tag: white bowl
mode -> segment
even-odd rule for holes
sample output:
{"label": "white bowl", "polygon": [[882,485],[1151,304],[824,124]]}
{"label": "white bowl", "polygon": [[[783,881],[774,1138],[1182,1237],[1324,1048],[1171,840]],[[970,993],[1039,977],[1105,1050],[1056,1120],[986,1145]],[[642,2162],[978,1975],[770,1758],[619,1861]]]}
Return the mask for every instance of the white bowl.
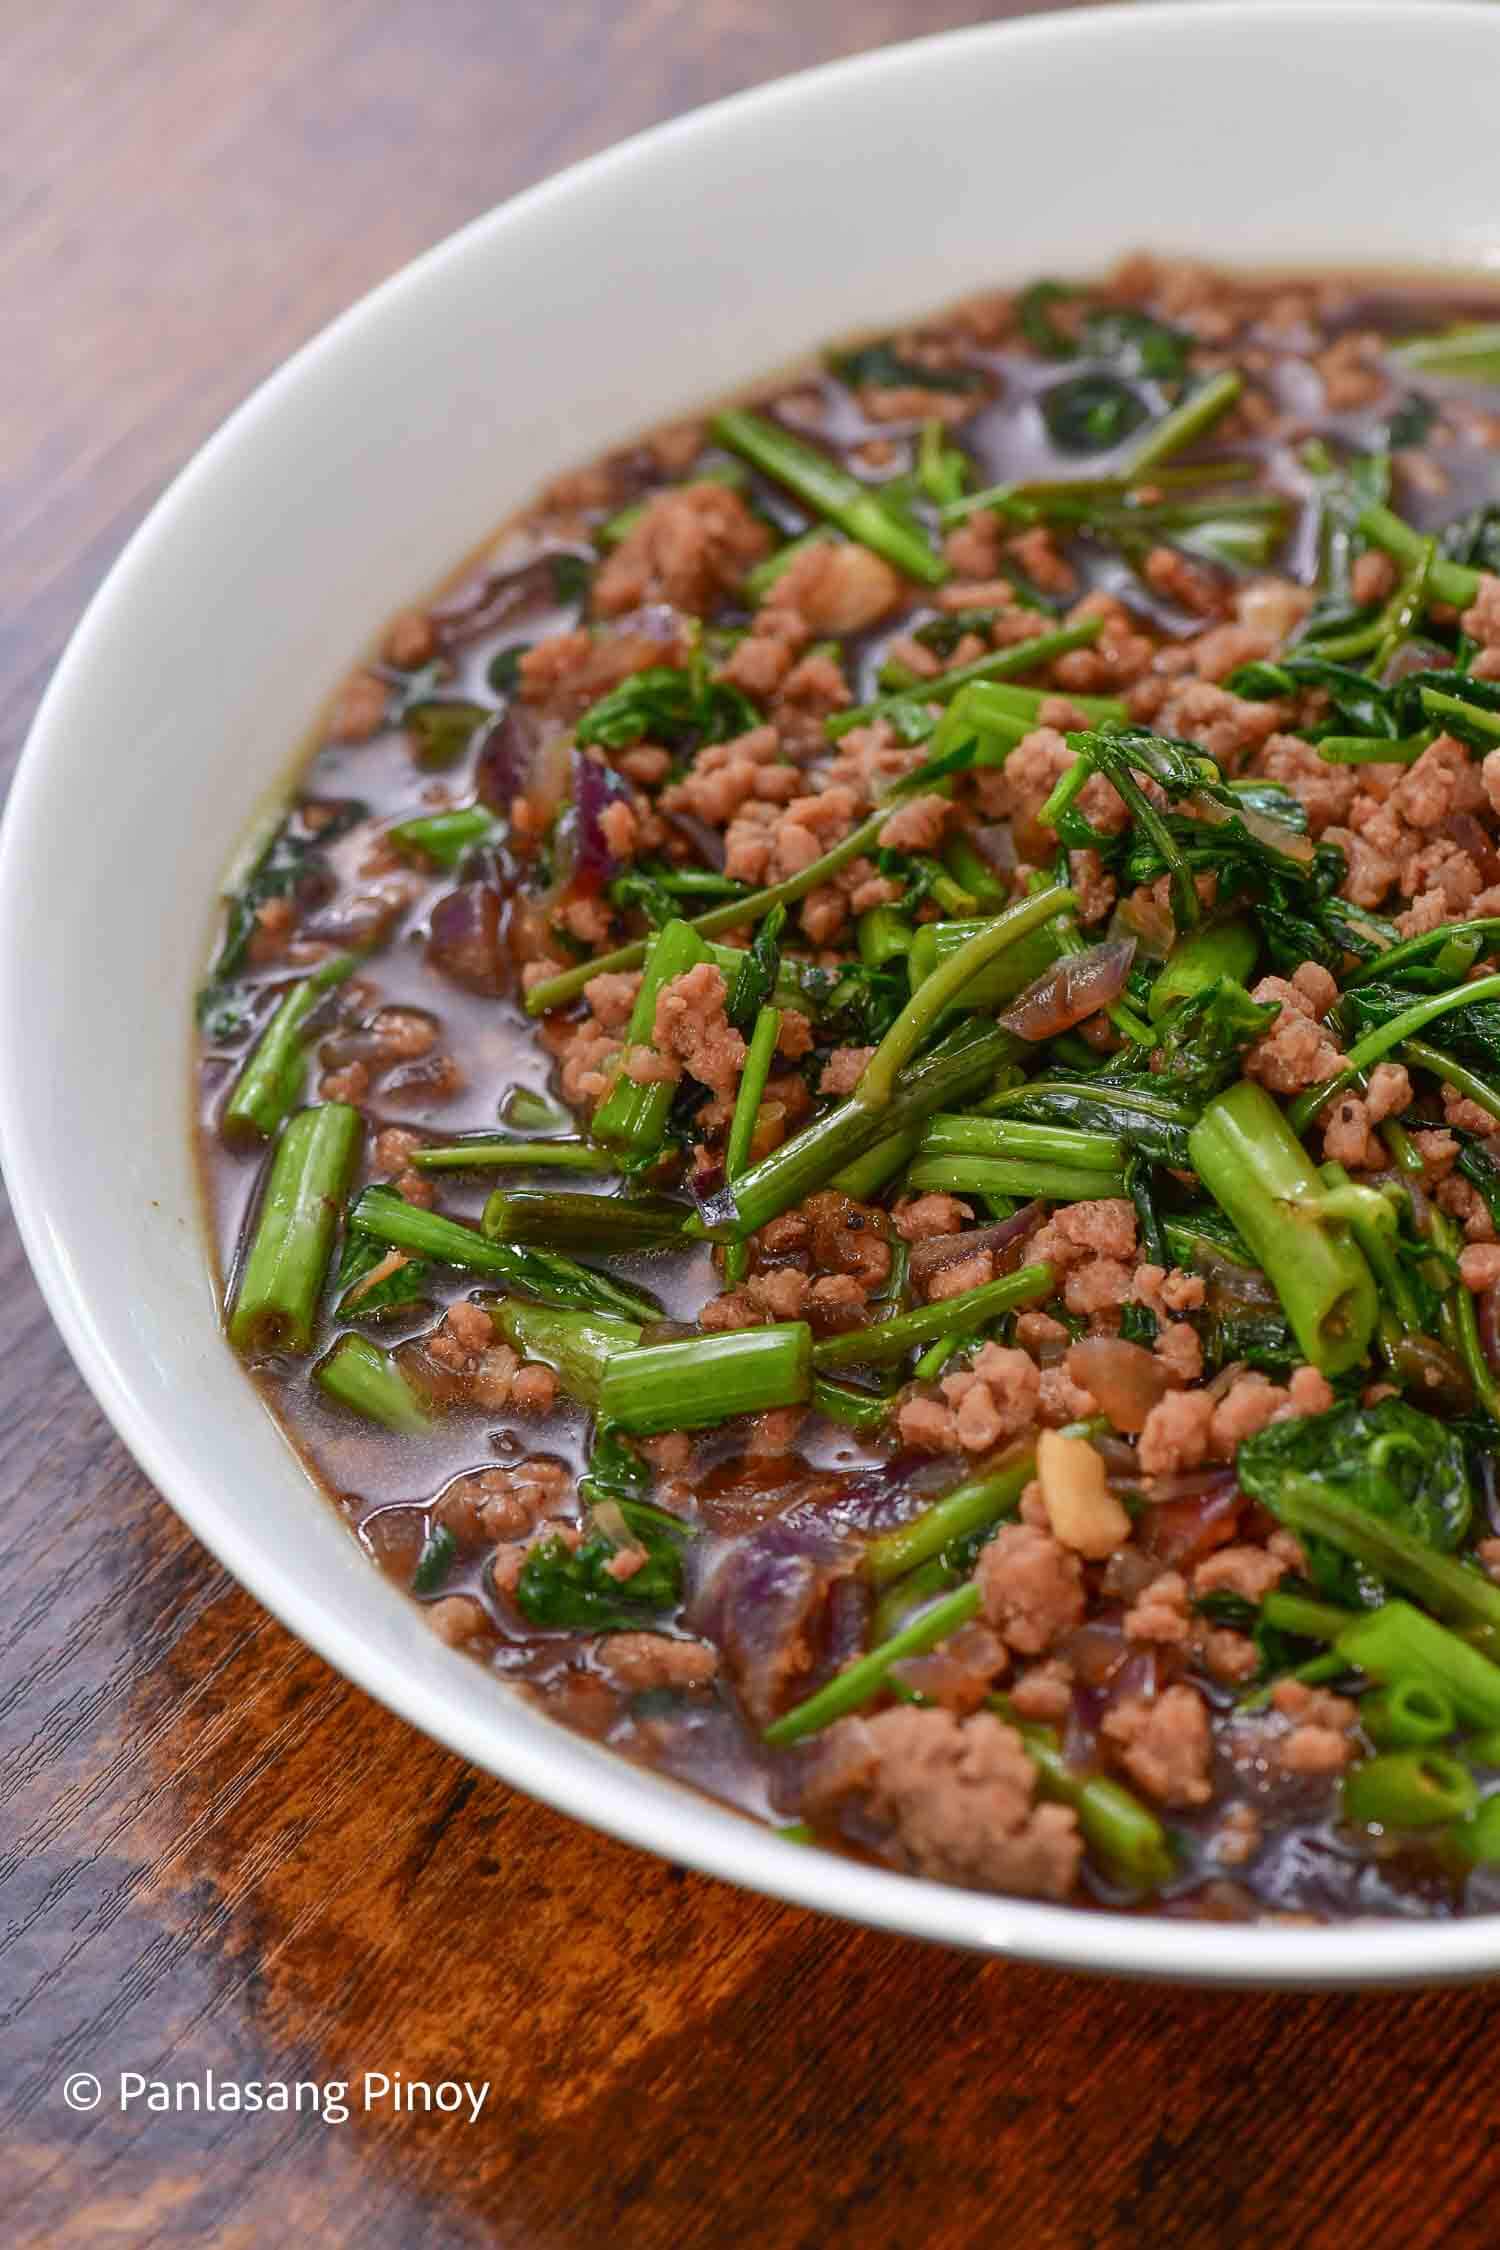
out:
{"label": "white bowl", "polygon": [[187,1130],[191,1007],[220,873],[325,695],[390,612],[429,586],[550,474],[843,333],[937,308],[984,283],[1090,271],[1138,245],[1250,264],[1479,267],[1500,262],[1500,15],[1474,6],[1251,3],[1052,15],[875,53],[735,98],[597,157],[470,226],[363,301],[276,374],[194,459],[131,542],[75,634],[33,727],[0,843],[0,1124],[8,1179],[30,1258],[72,1353],[125,1443],[199,1537],[282,1621],[391,1709],[509,1782],[628,1841],[767,1893],[912,1935],[1081,1968],[1236,1982],[1379,1982],[1476,1974],[1500,1966],[1500,1920],[1308,1928],[1216,1926],[1061,1909],[941,1888],[798,1847],[555,1726],[437,1641],[316,1492],[220,1339]]}

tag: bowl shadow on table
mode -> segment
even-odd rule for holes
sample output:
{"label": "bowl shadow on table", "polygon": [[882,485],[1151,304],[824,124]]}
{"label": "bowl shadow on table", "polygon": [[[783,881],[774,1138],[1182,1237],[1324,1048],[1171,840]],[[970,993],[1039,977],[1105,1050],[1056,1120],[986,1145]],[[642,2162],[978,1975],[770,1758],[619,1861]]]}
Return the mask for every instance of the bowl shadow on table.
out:
{"label": "bowl shadow on table", "polygon": [[[39,1734],[35,1699],[8,1726],[21,1844],[6,1886],[11,1940],[12,2215],[24,2243],[256,2243],[274,2231],[372,2250],[469,2243],[664,2245],[1015,2240],[1028,2244],[1394,2241],[1491,2241],[1463,2233],[1463,2197],[1495,2183],[1473,2072],[1491,2011],[1483,1990],[1292,1999],[1091,1983],[864,1932],[743,1894],[628,1850],[530,1803],[408,1730],[298,1646],[218,1571],[112,1448],[95,1540],[59,1586],[28,1682],[46,1681],[45,1645],[64,1687]],[[67,2070],[349,2084],[349,2117],[66,2111],[57,2090]],[[491,2084],[480,2119],[357,2106],[363,2073]],[[1434,2217],[1436,2173],[1469,2174]],[[1381,2119],[1382,2162],[1371,2164],[1371,2117]]]}

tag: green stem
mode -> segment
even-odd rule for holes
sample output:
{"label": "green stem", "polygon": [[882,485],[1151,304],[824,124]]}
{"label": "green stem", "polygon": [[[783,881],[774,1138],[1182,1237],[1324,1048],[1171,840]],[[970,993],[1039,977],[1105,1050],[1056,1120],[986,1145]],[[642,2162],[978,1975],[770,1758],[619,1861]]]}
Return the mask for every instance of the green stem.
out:
{"label": "green stem", "polygon": [[1342,1374],[1365,1360],[1379,1311],[1377,1292],[1368,1265],[1345,1228],[1300,1210],[1298,1202],[1319,1197],[1324,1186],[1289,1123],[1262,1087],[1242,1080],[1210,1102],[1188,1139],[1192,1168],[1236,1228],[1276,1290],[1304,1357],[1327,1375]]}
{"label": "green stem", "polygon": [[1465,1856],[1476,1866],[1500,1861],[1500,1793],[1486,1798],[1470,1816],[1455,1825],[1453,1839]]}
{"label": "green stem", "polygon": [[326,992],[349,977],[363,956],[346,951],[330,958],[284,996],[250,1054],[223,1113],[220,1130],[228,1141],[270,1137],[302,1096],[307,1061],[302,1041],[302,1028]]}
{"label": "green stem", "polygon": [[938,1302],[859,1329],[822,1339],[813,1349],[813,1364],[821,1371],[854,1365],[883,1365],[901,1360],[909,1350],[932,1342],[958,1324],[978,1329],[1007,1312],[1047,1297],[1056,1285],[1052,1266],[1039,1263]]}
{"label": "green stem", "polygon": [[[877,808],[844,839],[803,870],[774,885],[743,895],[694,918],[689,926],[704,941],[723,931],[758,922],[777,905],[790,905],[828,881],[844,867],[873,848],[892,813],[905,797],[937,786],[944,776],[935,772],[930,759],[894,785]],[[575,999],[591,979],[603,973],[633,970],[643,964],[651,941],[639,940],[571,968],[533,987],[525,999],[527,1014],[544,1014]]]}
{"label": "green stem", "polygon": [[435,1425],[393,1356],[362,1336],[344,1335],[314,1371],[317,1384],[327,1396],[395,1433],[423,1436]]}
{"label": "green stem", "polygon": [[874,1587],[885,1588],[925,1564],[937,1560],[949,1546],[995,1524],[1015,1511],[1027,1483],[1035,1474],[1035,1454],[1029,1447],[1019,1459],[989,1474],[960,1484],[908,1522],[872,1538],[864,1549],[862,1572]]}
{"label": "green stem", "polygon": [[[1007,884],[978,853],[966,835],[959,833],[951,837],[944,850],[944,860],[950,872],[963,889],[969,893],[981,910],[992,913],[1000,911],[1010,902],[1011,892]],[[976,766],[982,761],[976,756]]]}
{"label": "green stem", "polygon": [[[1054,964],[1060,953],[1058,925],[1049,922],[1008,948],[975,975],[964,991],[964,1006],[976,1010],[997,1010],[1008,1004]],[[908,956],[908,971],[913,994],[979,934],[991,926],[991,917],[925,923],[917,929]]]}
{"label": "green stem", "polygon": [[1332,1078],[1307,1089],[1289,1108],[1288,1116],[1293,1130],[1301,1135],[1330,1100],[1341,1097],[1369,1067],[1433,1021],[1456,1010],[1500,997],[1500,974],[1492,974],[1443,993],[1425,996],[1407,1009],[1370,1030],[1348,1051],[1343,1068]]}
{"label": "green stem", "polygon": [[922,1156],[972,1154],[997,1159],[1038,1161],[1090,1172],[1118,1173],[1121,1153],[1119,1141],[1113,1135],[1005,1118],[939,1113],[927,1122],[919,1149]]}
{"label": "green stem", "polygon": [[923,682],[916,692],[884,697],[866,705],[840,711],[824,723],[829,738],[835,741],[856,727],[865,726],[914,706],[950,702],[962,689],[977,681],[1002,680],[1031,671],[1096,640],[1103,628],[1103,619],[1092,617],[993,652]]}
{"label": "green stem", "polygon": [[659,1153],[677,1088],[674,1079],[639,1082],[631,1078],[626,1066],[633,1051],[653,1046],[656,1009],[661,992],[674,979],[703,962],[705,948],[696,927],[683,919],[668,922],[649,944],[641,984],[632,1007],[624,1043],[609,1086],[594,1115],[591,1128],[594,1138],[639,1165]]}
{"label": "green stem", "polygon": [[962,496],[968,468],[967,458],[959,449],[949,444],[946,426],[939,418],[924,421],[920,434],[916,467],[917,480],[926,497],[941,509]]}
{"label": "green stem", "polygon": [[1457,1730],[1457,1714],[1447,1691],[1429,1680],[1407,1676],[1392,1681],[1388,1687],[1364,1694],[1358,1703],[1361,1729],[1380,1748],[1429,1748],[1445,1740]]}
{"label": "green stem", "polygon": [[914,938],[913,924],[892,905],[878,905],[860,914],[856,927],[856,939],[861,962],[869,968],[879,968],[891,961],[908,958]]}
{"label": "green stem", "polygon": [[413,1150],[409,1162],[419,1172],[506,1168],[543,1168],[607,1173],[616,1169],[616,1160],[610,1153],[581,1142],[561,1140],[529,1141],[481,1133],[469,1138]]}
{"label": "green stem", "polygon": [[[1480,1728],[1500,1727],[1500,1668],[1456,1631],[1451,1631],[1405,1601],[1392,1600],[1345,1626],[1335,1644],[1341,1657],[1379,1682],[1418,1681],[1442,1694],[1465,1725]],[[1467,1626],[1477,1622],[1465,1604],[1455,1620]],[[1462,1565],[1448,1564],[1449,1571],[1461,1571]]]}
{"label": "green stem", "polygon": [[[761,1006],[747,1051],[726,1145],[725,1176],[730,1186],[743,1175],[749,1163],[755,1128],[776,1051],[782,1020],[781,1012],[773,1006]],[[739,1287],[748,1269],[748,1244],[742,1240],[727,1246],[724,1263],[725,1281],[731,1289]]]}
{"label": "green stem", "polygon": [[763,1739],[770,1748],[783,1748],[799,1741],[866,1705],[883,1690],[890,1667],[903,1658],[925,1653],[977,1615],[981,1599],[978,1587],[969,1583],[938,1602],[895,1635],[846,1667],[822,1688],[767,1727]]}
{"label": "green stem", "polygon": [[734,1417],[808,1402],[812,1380],[812,1338],[806,1323],[790,1322],[648,1346],[610,1357],[604,1369],[598,1410],[603,1421],[641,1435],[706,1427]]}
{"label": "green stem", "polygon": [[1479,940],[1479,953],[1500,948],[1500,917],[1480,917],[1448,924],[1397,943],[1351,972],[1345,980],[1346,986],[1356,986],[1374,979],[1385,980],[1433,954],[1439,954],[1449,945],[1471,940]]}
{"label": "green stem", "polygon": [[860,1433],[870,1433],[883,1429],[889,1418],[892,1400],[877,1394],[858,1391],[829,1381],[815,1374],[812,1381],[811,1402],[815,1409],[829,1419]]}
{"label": "green stem", "polygon": [[908,576],[924,584],[938,585],[949,576],[947,564],[931,550],[915,527],[901,522],[877,494],[830,458],[758,414],[742,409],[727,409],[713,419],[713,436],[762,472],[795,493],[809,507],[888,560]]}
{"label": "green stem", "polygon": [[587,1408],[596,1406],[606,1364],[618,1353],[638,1347],[643,1330],[638,1323],[609,1315],[544,1306],[517,1297],[483,1301],[503,1339],[524,1358],[541,1362],[554,1369],[565,1392]]}
{"label": "green stem", "polygon": [[1260,1613],[1263,1622],[1297,1637],[1333,1642],[1357,1619],[1358,1613],[1272,1588],[1263,1598]]}
{"label": "green stem", "polygon": [[1037,1770],[1042,1795],[1073,1807],[1086,1845],[1109,1879],[1124,1889],[1142,1892],[1159,1890],[1174,1874],[1175,1862],[1168,1836],[1161,1823],[1124,1787],[1106,1776],[1079,1775],[1068,1763],[1055,1729],[1019,1719],[1008,1696],[991,1697],[988,1707],[1014,1728]]}
{"label": "green stem", "polygon": [[679,1240],[690,1206],[660,1195],[606,1196],[558,1191],[495,1189],[486,1201],[481,1222],[482,1231],[491,1241],[593,1251],[610,1256],[655,1249]]}
{"label": "green stem", "polygon": [[1151,1022],[1157,1023],[1175,1006],[1223,980],[1247,984],[1259,954],[1260,941],[1254,929],[1244,921],[1229,921],[1207,925],[1176,941],[1152,988],[1147,1010]]}
{"label": "green stem", "polygon": [[[1425,536],[1385,506],[1372,502],[1364,506],[1357,517],[1357,528],[1369,542],[1411,567],[1419,563],[1425,547]],[[1438,556],[1433,562],[1428,576],[1428,589],[1431,599],[1460,609],[1469,607],[1478,597],[1481,573]]]}
{"label": "green stem", "polygon": [[1370,764],[1413,764],[1435,738],[1431,731],[1412,736],[1390,740],[1360,736],[1321,737],[1315,745],[1321,757],[1328,763],[1349,765]]}
{"label": "green stem", "polygon": [[404,852],[415,852],[443,869],[455,867],[470,850],[500,833],[503,824],[479,805],[410,818],[395,824],[387,832],[388,839]]}
{"label": "green stem", "polygon": [[1055,885],[999,914],[932,972],[913,993],[866,1066],[855,1091],[855,1100],[871,1110],[890,1103],[899,1074],[949,1005],[976,975],[1007,949],[1077,903],[1076,895],[1064,885]]}
{"label": "green stem", "polygon": [[1342,1784],[1342,1808],[1345,1819],[1357,1824],[1409,1831],[1441,1825],[1472,1815],[1478,1804],[1478,1788],[1467,1768],[1454,1758],[1429,1750],[1394,1751],[1365,1761],[1348,1772]]}
{"label": "green stem", "polygon": [[1439,723],[1447,716],[1457,717],[1483,734],[1500,740],[1500,713],[1486,710],[1463,699],[1424,686],[1418,692],[1423,709],[1438,715]]}
{"label": "green stem", "polygon": [[339,1215],[360,1140],[362,1121],[358,1110],[346,1104],[326,1104],[301,1111],[286,1124],[270,1162],[269,1174],[229,1320],[229,1337],[237,1349],[252,1353],[311,1350],[318,1303],[327,1271]]}
{"label": "green stem", "polygon": [[1128,479],[1139,480],[1204,435],[1234,404],[1243,389],[1243,378],[1236,370],[1225,370],[1213,376],[1185,398],[1146,433],[1131,454],[1123,473]]}
{"label": "green stem", "polygon": [[387,1188],[367,1187],[350,1213],[350,1228],[375,1240],[430,1260],[489,1277],[542,1302],[616,1314],[629,1319],[655,1320],[661,1316],[653,1299],[559,1253],[497,1244],[472,1227],[408,1203]]}
{"label": "green stem", "polygon": [[1125,1191],[1125,1173],[1070,1168],[1060,1164],[960,1154],[944,1156],[917,1155],[909,1167],[907,1183],[913,1191],[968,1195],[1010,1196],[1024,1202],[1039,1200],[1068,1204],[1122,1195]]}
{"label": "green stem", "polygon": [[936,1110],[950,1107],[978,1092],[1016,1052],[1019,1043],[1009,1033],[991,1025],[974,1032],[964,1025],[952,1049],[936,1049],[905,1072],[890,1103],[882,1110],[872,1110],[852,1097],[759,1161],[729,1189],[711,1213],[695,1215],[686,1226],[688,1236],[726,1241],[744,1238],[821,1187],[877,1146],[892,1140]]}
{"label": "green stem", "polygon": [[869,1202],[906,1166],[920,1142],[922,1128],[919,1124],[879,1142],[836,1172],[829,1184],[854,1201]]}
{"label": "green stem", "polygon": [[[1059,500],[1125,501],[1142,480],[1139,475],[1121,474],[1106,477],[1032,481],[992,486],[946,506],[942,513],[943,528],[949,528],[981,509],[994,509],[1023,523],[1045,518],[1049,502]],[[1147,480],[1151,485],[1171,489],[1242,482],[1257,474],[1257,464],[1240,458],[1161,467]]]}
{"label": "green stem", "polygon": [[826,525],[820,525],[799,536],[788,541],[765,560],[752,568],[743,581],[743,592],[758,607],[796,560],[811,549],[839,543],[837,532]]}

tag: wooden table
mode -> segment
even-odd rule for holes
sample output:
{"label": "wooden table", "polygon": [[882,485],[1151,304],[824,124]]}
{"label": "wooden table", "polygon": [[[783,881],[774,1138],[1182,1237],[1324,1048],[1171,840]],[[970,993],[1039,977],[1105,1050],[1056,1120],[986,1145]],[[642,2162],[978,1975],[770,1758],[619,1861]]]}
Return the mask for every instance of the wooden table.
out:
{"label": "wooden table", "polygon": [[[1278,2000],[1092,1985],[868,1935],[739,1894],[630,1852],[527,1802],[405,1729],[286,1636],[195,1545],[116,1444],[64,1355],[9,1232],[2,1237],[0,1399],[0,2186],[12,2245],[501,2245],[510,2250],[716,2245],[1233,2245],[1494,2245],[1500,2237],[1490,1994]],[[455,0],[122,0],[11,4],[0,27],[0,78],[10,94],[4,167],[0,723],[9,760],[71,624],[150,499],[245,389],[343,304],[458,222],[552,169],[661,116],[802,64],[987,13],[952,0],[797,0],[793,7]],[[118,2071],[166,2079],[491,2081],[480,2121],[378,2107],[348,2119],[119,2111]],[[112,2089],[95,2112],[69,2111],[62,2083],[88,2070]]]}

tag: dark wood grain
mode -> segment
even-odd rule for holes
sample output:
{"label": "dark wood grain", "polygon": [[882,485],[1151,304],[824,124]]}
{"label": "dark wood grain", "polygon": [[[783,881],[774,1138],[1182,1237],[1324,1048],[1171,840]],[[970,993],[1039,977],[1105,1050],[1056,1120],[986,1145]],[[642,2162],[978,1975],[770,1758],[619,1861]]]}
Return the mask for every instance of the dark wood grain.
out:
{"label": "dark wood grain", "polygon": [[[0,2168],[7,2244],[427,2246],[905,2245],[1492,2245],[1500,2235],[1488,1994],[1289,2000],[1094,1986],[871,1936],[735,1894],[590,1835],[460,1765],[346,1686],[228,1582],[141,1479],[77,1382],[7,1230],[0,1253]],[[0,21],[0,78],[9,90],[0,261],[6,368],[0,438],[0,738],[8,763],[68,630],[123,539],[169,475],[247,387],[342,304],[463,218],[555,167],[661,116],[797,65],[992,12],[931,0],[496,5],[494,0],[121,0],[110,10],[59,0]],[[311,2117],[70,2113],[60,2091],[70,2070],[182,2079],[472,2078],[493,2086],[480,2123],[378,2108],[332,2125]]]}

